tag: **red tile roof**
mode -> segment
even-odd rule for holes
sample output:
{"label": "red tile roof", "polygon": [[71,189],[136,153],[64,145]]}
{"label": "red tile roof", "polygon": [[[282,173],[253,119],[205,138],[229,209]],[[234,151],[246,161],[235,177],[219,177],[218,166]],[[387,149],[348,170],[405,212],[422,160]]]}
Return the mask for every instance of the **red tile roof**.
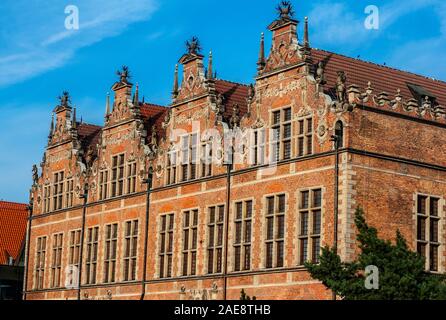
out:
{"label": "red tile roof", "polygon": [[141,114],[144,119],[145,124],[148,131],[147,139],[150,140],[153,125],[155,125],[158,136],[165,136],[165,130],[162,126],[165,116],[169,109],[166,107],[158,105],[146,103],[141,103],[140,108]]}
{"label": "red tile roof", "polygon": [[20,253],[20,249],[25,238],[28,213],[26,204],[3,201],[0,201],[0,265],[8,264],[8,257],[12,256],[14,260],[18,260]]}
{"label": "red tile roof", "polygon": [[375,95],[384,91],[388,93],[390,99],[396,95],[397,89],[401,89],[401,94],[405,100],[414,98],[406,83],[415,84],[421,86],[436,97],[437,102],[441,105],[446,105],[446,82],[441,81],[384,66],[348,57],[341,55],[318,49],[312,49],[312,56],[315,64],[322,60],[326,63],[325,71],[325,75],[327,83],[323,88],[327,91],[332,91],[335,87],[337,76],[337,71],[345,71],[347,79],[347,85],[356,84],[363,93],[367,85],[370,80]]}
{"label": "red tile roof", "polygon": [[144,119],[160,119],[164,120],[164,117],[165,113],[169,110],[166,107],[158,105],[146,103],[142,103],[141,102],[140,107],[141,114]]}
{"label": "red tile roof", "polygon": [[84,123],[80,123],[79,125],[78,123],[78,135],[80,139],[80,140],[84,147],[94,146],[98,143],[101,132],[102,127],[101,126]]}
{"label": "red tile roof", "polygon": [[217,79],[215,82],[215,88],[218,93],[223,95],[224,97],[225,110],[224,115],[225,118],[229,118],[232,114],[232,109],[235,104],[238,104],[241,116],[245,114],[248,110],[247,99],[248,97],[249,87],[246,85],[225,80]]}

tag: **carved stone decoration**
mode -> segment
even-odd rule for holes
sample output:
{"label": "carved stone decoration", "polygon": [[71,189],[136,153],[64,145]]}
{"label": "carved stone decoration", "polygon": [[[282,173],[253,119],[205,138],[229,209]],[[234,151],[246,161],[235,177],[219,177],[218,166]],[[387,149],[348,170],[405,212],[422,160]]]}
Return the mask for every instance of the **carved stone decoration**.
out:
{"label": "carved stone decoration", "polygon": [[82,153],[80,152],[76,154],[76,166],[80,169],[76,170],[77,174],[77,178],[78,177],[86,172],[87,168],[86,164],[83,161],[82,157]]}
{"label": "carved stone decoration", "polygon": [[162,165],[161,164],[157,164],[154,171],[157,178],[158,179],[160,179],[162,177],[164,169]]}
{"label": "carved stone decoration", "polygon": [[422,108],[428,110],[432,109],[432,103],[428,96],[425,96],[423,101],[422,104]]}
{"label": "carved stone decoration", "polygon": [[157,153],[158,149],[157,134],[157,130],[155,124],[152,128],[151,138],[150,141],[149,145],[152,150],[153,154],[153,156]]}
{"label": "carved stone decoration", "polygon": [[252,129],[256,129],[261,128],[265,126],[265,121],[261,118],[259,116],[251,127]]}
{"label": "carved stone decoration", "polygon": [[219,167],[223,166],[224,158],[223,141],[223,137],[218,137],[216,143],[217,148],[216,146],[215,156],[216,166]]}
{"label": "carved stone decoration", "polygon": [[316,82],[318,85],[322,85],[326,84],[325,75],[325,66],[323,62],[321,60],[317,65],[315,77]]}
{"label": "carved stone decoration", "polygon": [[215,107],[216,107],[215,111],[216,117],[216,125],[219,121],[220,123],[223,119],[223,114],[225,110],[224,101],[225,99],[223,95],[222,94],[218,94],[216,100]]}
{"label": "carved stone decoration", "polygon": [[378,104],[379,106],[383,106],[390,102],[390,98],[389,100],[387,92],[381,92],[377,97]]}
{"label": "carved stone decoration", "polygon": [[90,185],[89,189],[93,191],[95,191],[97,187],[96,181],[92,181],[92,183]]}
{"label": "carved stone decoration", "polygon": [[171,112],[172,114],[172,110],[173,109],[169,108],[165,115],[164,120],[162,123],[162,127],[163,129],[167,128],[170,123],[172,117]]}
{"label": "carved stone decoration", "polygon": [[290,1],[280,1],[282,2],[278,5],[276,9],[280,19],[288,19],[294,15],[294,12]]}
{"label": "carved stone decoration", "polygon": [[311,107],[307,106],[303,106],[305,107],[300,108],[296,115],[295,116],[296,119],[302,117],[308,116],[312,114],[313,113]]}
{"label": "carved stone decoration", "polygon": [[239,126],[240,124],[241,117],[240,116],[240,112],[238,104],[234,104],[232,110],[232,114],[229,122],[231,126],[231,128],[235,128]]}
{"label": "carved stone decoration", "polygon": [[89,169],[92,167],[95,156],[94,152],[94,148],[93,146],[89,146],[86,153],[85,158],[85,163]]}
{"label": "carved stone decoration", "polygon": [[411,98],[406,102],[408,103],[403,104],[403,109],[406,111],[410,112],[414,110],[418,110],[419,107],[417,99]]}
{"label": "carved stone decoration", "polygon": [[60,107],[69,107],[71,102],[71,99],[69,95],[68,91],[63,91],[62,95],[58,97],[58,98],[60,102]]}
{"label": "carved stone decoration", "polygon": [[251,83],[248,88],[248,94],[247,103],[248,109],[247,116],[250,117],[251,111],[251,104],[253,103],[255,95],[255,89],[253,85]]}
{"label": "carved stone decoration", "polygon": [[194,36],[191,38],[192,39],[185,42],[188,53],[189,54],[195,55],[199,52],[201,51],[201,46],[198,38]]}
{"label": "carved stone decoration", "polygon": [[323,105],[321,105],[321,106],[317,108],[317,114],[319,118],[321,118],[325,116],[327,112],[327,106]]}
{"label": "carved stone decoration", "polygon": [[117,71],[116,72],[120,79],[120,83],[125,84],[129,84],[129,81],[128,81],[131,76],[130,77],[130,72],[128,66],[122,66],[122,69]]}
{"label": "carved stone decoration", "polygon": [[38,175],[38,169],[36,164],[33,164],[32,170],[32,174],[33,186],[36,186],[38,183],[39,176]]}
{"label": "carved stone decoration", "polygon": [[317,137],[320,145],[324,143],[326,139],[328,134],[328,130],[327,125],[325,121],[324,121],[320,123],[319,124],[317,128]]}
{"label": "carved stone decoration", "polygon": [[352,84],[348,86],[347,91],[347,99],[349,104],[353,106],[353,108],[355,107],[360,100],[361,98],[361,96],[359,88],[356,84]]}
{"label": "carved stone decoration", "polygon": [[392,109],[396,109],[397,107],[402,105],[402,97],[400,89],[397,89],[397,93],[394,98],[389,103],[389,104]]}
{"label": "carved stone decoration", "polygon": [[213,281],[211,288],[195,289],[191,289],[187,291],[187,288],[183,285],[181,285],[179,292],[180,296],[180,300],[217,300],[218,296],[218,286],[215,281],[214,283]]}
{"label": "carved stone decoration", "polygon": [[345,102],[346,100],[346,76],[344,71],[338,71],[337,74],[336,86],[336,90],[337,100],[341,103]]}

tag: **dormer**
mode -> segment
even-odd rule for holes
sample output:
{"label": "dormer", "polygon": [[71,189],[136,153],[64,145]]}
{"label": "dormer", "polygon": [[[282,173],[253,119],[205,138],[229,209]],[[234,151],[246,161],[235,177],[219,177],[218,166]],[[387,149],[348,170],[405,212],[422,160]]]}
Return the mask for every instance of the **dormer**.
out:
{"label": "dormer", "polygon": [[434,106],[436,103],[436,96],[435,96],[430,92],[423,87],[419,85],[411,83],[406,83],[409,89],[413,96],[413,98],[417,100],[420,107],[427,106],[425,105]]}

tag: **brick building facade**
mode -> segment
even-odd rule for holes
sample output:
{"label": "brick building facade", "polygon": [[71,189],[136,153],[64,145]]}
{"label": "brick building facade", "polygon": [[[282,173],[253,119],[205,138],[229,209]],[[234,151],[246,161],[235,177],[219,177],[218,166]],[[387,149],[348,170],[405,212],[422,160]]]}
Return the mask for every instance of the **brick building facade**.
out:
{"label": "brick building facade", "polygon": [[[310,47],[307,18],[301,43],[297,36],[297,21],[287,5],[281,4],[278,17],[268,27],[273,37],[269,56],[265,53],[262,33],[255,82],[250,86],[215,78],[211,52],[205,64],[197,38],[191,39],[175,70],[171,105],[167,107],[141,102],[125,68],[120,71],[118,81],[113,85],[114,99],[107,97],[104,126],[97,126],[77,121],[68,93],[64,93],[55,109],[47,146],[39,174],[36,169],[31,194],[33,208],[27,252],[26,299],[239,299],[241,289],[259,299],[329,299],[331,294],[321,283],[311,278],[302,265],[305,260],[317,261],[320,246],[336,244],[343,259],[350,260],[355,256],[355,231],[353,217],[356,206],[363,207],[368,220],[384,238],[393,238],[398,228],[412,247],[426,257],[426,270],[445,272],[445,233],[446,161],[439,152],[446,143],[442,137],[446,128],[446,83]],[[78,275],[81,286],[75,284]]]}

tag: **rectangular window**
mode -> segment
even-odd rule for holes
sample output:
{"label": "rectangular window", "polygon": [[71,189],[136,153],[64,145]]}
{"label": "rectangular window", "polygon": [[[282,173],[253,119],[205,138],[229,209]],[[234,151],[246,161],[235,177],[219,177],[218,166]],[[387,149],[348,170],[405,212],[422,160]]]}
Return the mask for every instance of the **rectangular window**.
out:
{"label": "rectangular window", "polygon": [[47,238],[48,237],[44,236],[42,237],[38,237],[37,240],[36,253],[34,273],[35,276],[34,281],[34,288],[39,290],[44,288],[44,278],[45,270],[46,248],[46,244]]}
{"label": "rectangular window", "polygon": [[272,154],[275,161],[287,159],[291,158],[291,143],[292,123],[291,108],[286,108],[281,110],[275,111],[273,112],[272,125],[271,127],[273,132],[272,146],[273,150]]}
{"label": "rectangular window", "polygon": [[136,190],[136,162],[132,162],[127,164],[127,193],[134,193]]}
{"label": "rectangular window", "polygon": [[266,198],[266,202],[267,206],[266,211],[266,228],[265,251],[266,255],[265,260],[265,264],[266,268],[283,267],[284,263],[284,250],[285,228],[285,202],[286,198],[284,194],[279,194],[281,195],[270,196]]}
{"label": "rectangular window", "polygon": [[49,185],[45,185],[43,191],[43,212],[45,213],[50,211],[50,192],[51,188]]}
{"label": "rectangular window", "polygon": [[161,216],[161,225],[159,237],[160,241],[159,262],[159,278],[172,277],[172,263],[173,253],[174,219],[174,214],[167,214]]}
{"label": "rectangular window", "polygon": [[197,255],[198,229],[198,210],[197,209],[193,210],[188,210],[183,213],[183,237],[182,260],[183,263],[182,268],[182,272],[183,276],[192,275],[196,275]]}
{"label": "rectangular window", "polygon": [[92,227],[87,229],[87,246],[86,269],[86,284],[95,284],[96,282],[97,261],[98,253],[99,227]]}
{"label": "rectangular window", "polygon": [[106,170],[101,170],[99,176],[99,199],[102,200],[107,199],[108,195],[108,171]]}
{"label": "rectangular window", "polygon": [[124,253],[124,266],[123,277],[124,281],[129,281],[136,280],[137,253],[138,237],[138,220],[134,220],[125,222]]}
{"label": "rectangular window", "polygon": [[224,221],[224,217],[225,205],[219,205],[217,206],[213,206],[208,208],[209,215],[208,222],[208,259],[207,272],[211,274],[212,273],[218,273],[222,272],[222,261],[223,243]]}
{"label": "rectangular window", "polygon": [[252,218],[253,202],[250,200],[246,201],[236,202],[235,207],[235,217],[234,222],[235,226],[234,231],[235,231],[233,249],[234,247],[234,271],[247,270],[251,269],[251,245],[252,223]]}
{"label": "rectangular window", "polygon": [[124,174],[124,154],[120,154],[112,157],[112,167],[111,172],[112,170],[111,185],[112,186],[111,193],[111,197],[120,196],[123,194]]}
{"label": "rectangular window", "polygon": [[54,174],[53,187],[53,210],[57,210],[62,209],[63,203],[63,197],[64,177],[64,172],[58,172]]}
{"label": "rectangular window", "polygon": [[115,282],[116,266],[117,245],[118,229],[118,224],[116,223],[114,224],[109,224],[105,226],[105,236],[104,259],[104,283]]}
{"label": "rectangular window", "polygon": [[313,133],[312,124],[312,118],[310,117],[306,117],[308,118],[299,119],[298,122],[297,148],[298,157],[299,156],[309,155],[313,153],[312,148],[312,137]]}
{"label": "rectangular window", "polygon": [[81,235],[81,230],[74,230],[70,232],[69,249],[69,265],[72,266],[79,268],[80,255]]}
{"label": "rectangular window", "polygon": [[249,157],[251,166],[252,165],[261,165],[265,163],[265,128],[260,128],[252,130],[251,136],[250,149],[250,157]]}
{"label": "rectangular window", "polygon": [[174,148],[168,152],[167,157],[167,164],[166,169],[167,175],[166,173],[167,179],[167,184],[172,184],[176,183],[177,165],[177,150]]}
{"label": "rectangular window", "polygon": [[182,174],[181,177],[182,181],[185,181],[197,178],[197,156],[198,136],[197,132],[192,134],[181,136],[181,159],[182,163],[181,170]]}
{"label": "rectangular window", "polygon": [[439,265],[438,256],[439,258],[439,248],[440,244],[439,235],[439,219],[440,221],[439,212],[439,198],[430,196],[418,195],[417,198],[417,219],[416,217],[417,225],[417,252],[426,259],[426,269],[430,271],[438,271]]}
{"label": "rectangular window", "polygon": [[201,177],[208,177],[212,175],[212,141],[207,141],[201,145]]}
{"label": "rectangular window", "polygon": [[60,286],[61,270],[62,260],[61,262],[62,257],[63,239],[63,235],[64,234],[61,233],[53,235],[52,252],[51,275],[51,288],[56,288]]}
{"label": "rectangular window", "polygon": [[65,195],[66,207],[71,207],[73,206],[74,192],[74,180],[73,178],[69,178],[66,182],[66,193]]}
{"label": "rectangular window", "polygon": [[319,262],[321,231],[321,219],[322,193],[321,189],[314,189],[312,190],[305,190],[300,192],[299,207],[299,233],[298,237],[299,245],[298,247],[299,251],[298,265],[303,265],[305,261],[311,260],[314,264]]}

